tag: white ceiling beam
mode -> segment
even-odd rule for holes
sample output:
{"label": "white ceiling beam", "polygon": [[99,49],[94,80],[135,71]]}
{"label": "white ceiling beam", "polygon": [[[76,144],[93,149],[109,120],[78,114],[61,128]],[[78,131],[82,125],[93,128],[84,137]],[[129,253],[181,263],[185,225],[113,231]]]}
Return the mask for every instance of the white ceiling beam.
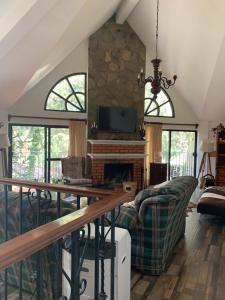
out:
{"label": "white ceiling beam", "polygon": [[129,16],[140,0],[123,0],[123,1],[116,14],[116,23],[119,24],[123,24]]}
{"label": "white ceiling beam", "polygon": [[0,1],[0,42],[10,31],[23,17],[32,7],[37,1],[38,0],[22,0],[24,1],[18,0],[10,0],[6,1]]}
{"label": "white ceiling beam", "polygon": [[[51,52],[45,59],[42,64],[39,68],[34,74],[24,90],[23,93],[24,94],[34,86],[42,79],[46,76],[60,63],[65,59],[67,55],[73,51],[83,40],[87,38],[92,34],[107,21],[118,8],[121,0],[111,0],[110,3],[104,4],[107,2],[104,0],[94,0],[92,1],[86,0],[86,3],[83,8],[79,12],[71,23],[67,30]],[[79,26],[76,25],[79,24]]]}

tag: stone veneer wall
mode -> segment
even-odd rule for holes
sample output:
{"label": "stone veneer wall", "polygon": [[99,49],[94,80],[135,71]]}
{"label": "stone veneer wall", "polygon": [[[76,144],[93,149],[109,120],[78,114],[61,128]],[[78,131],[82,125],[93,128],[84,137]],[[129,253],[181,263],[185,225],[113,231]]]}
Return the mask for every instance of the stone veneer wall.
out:
{"label": "stone veneer wall", "polygon": [[[130,107],[137,109],[138,120],[136,125],[137,129],[136,133],[115,133],[98,131],[97,139],[117,139],[126,140],[139,139],[138,126],[143,123],[144,113],[144,88],[140,89],[137,85],[137,75],[141,69],[145,67],[146,49],[140,39],[126,21],[123,25],[116,24],[112,18],[102,26],[103,27],[96,32],[90,37],[89,44],[89,59],[88,82],[88,116],[89,130],[92,123],[98,121],[98,117],[97,113],[99,105],[105,106]],[[90,129],[89,136],[90,138]]]}

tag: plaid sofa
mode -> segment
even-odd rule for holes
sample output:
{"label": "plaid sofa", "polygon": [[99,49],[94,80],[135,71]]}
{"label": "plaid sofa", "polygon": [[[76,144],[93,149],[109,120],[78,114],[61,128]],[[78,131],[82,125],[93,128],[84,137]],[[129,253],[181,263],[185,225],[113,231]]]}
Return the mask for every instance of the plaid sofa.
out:
{"label": "plaid sofa", "polygon": [[[43,300],[47,300],[56,299],[55,293],[56,287],[56,262],[57,264],[55,246],[53,245],[41,251],[43,278],[45,283],[43,293]],[[33,253],[33,255],[23,260],[22,267],[22,283],[23,297],[28,294],[30,295],[29,299],[36,299],[36,280],[33,280],[37,271],[37,255]],[[24,233],[37,227],[36,220],[37,222],[37,197],[23,193],[22,198],[22,231]],[[19,235],[19,201],[20,197],[19,193],[8,191],[8,212],[7,217],[8,239],[11,239]],[[47,197],[45,198],[41,198],[40,204],[41,212],[41,223],[44,224],[57,218],[57,207],[56,202]],[[15,264],[8,268],[8,276],[7,281],[9,290],[16,292],[18,292],[19,282],[19,264]],[[5,196],[4,192],[0,191],[0,244],[4,242],[5,230]],[[69,203],[62,200],[61,203],[61,216],[65,215],[74,211],[74,207]],[[1,286],[4,281],[4,272],[0,272],[0,299],[4,299],[4,290]],[[35,296],[31,297],[32,293]]]}
{"label": "plaid sofa", "polygon": [[198,183],[196,178],[189,176],[185,176],[175,178],[162,187],[157,189],[145,189],[139,192],[135,198],[135,200],[122,206],[116,222],[117,227],[127,228],[130,233],[132,242],[132,266],[147,274],[154,275],[158,275],[165,269],[169,259],[176,244],[184,233],[185,229],[186,208],[192,194]]}

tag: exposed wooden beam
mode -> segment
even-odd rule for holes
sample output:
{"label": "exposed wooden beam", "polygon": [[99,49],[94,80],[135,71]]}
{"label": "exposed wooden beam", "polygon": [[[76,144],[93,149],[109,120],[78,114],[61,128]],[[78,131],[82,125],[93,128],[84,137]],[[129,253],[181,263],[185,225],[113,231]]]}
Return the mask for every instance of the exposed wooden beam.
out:
{"label": "exposed wooden beam", "polygon": [[119,24],[123,24],[129,16],[130,14],[136,6],[140,0],[124,0],[118,10],[116,14],[116,23]]}

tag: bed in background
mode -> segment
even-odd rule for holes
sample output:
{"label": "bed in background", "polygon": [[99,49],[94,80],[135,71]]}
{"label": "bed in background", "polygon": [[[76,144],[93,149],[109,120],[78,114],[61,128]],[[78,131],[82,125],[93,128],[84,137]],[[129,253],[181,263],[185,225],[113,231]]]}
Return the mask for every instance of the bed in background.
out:
{"label": "bed in background", "polygon": [[197,207],[197,212],[203,214],[207,214],[225,217],[225,187],[218,186],[214,186],[212,187],[206,188],[199,200]]}

